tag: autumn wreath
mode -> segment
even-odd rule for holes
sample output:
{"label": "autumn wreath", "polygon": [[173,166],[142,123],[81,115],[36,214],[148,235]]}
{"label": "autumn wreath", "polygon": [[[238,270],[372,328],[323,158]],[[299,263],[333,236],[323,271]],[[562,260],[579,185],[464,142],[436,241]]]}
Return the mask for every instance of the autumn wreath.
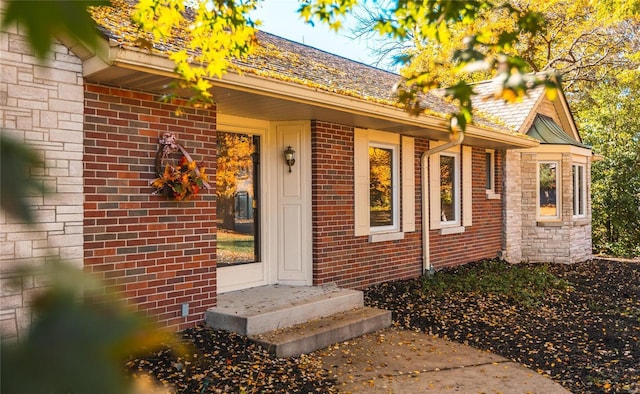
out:
{"label": "autumn wreath", "polygon": [[[163,194],[178,201],[187,200],[196,195],[202,189],[209,189],[210,187],[204,165],[196,163],[181,145],[176,142],[175,136],[171,133],[164,133],[159,142],[160,147],[156,155],[156,172],[157,178],[150,183],[156,189],[152,194]],[[178,150],[182,154],[177,165],[170,164],[170,155]]]}

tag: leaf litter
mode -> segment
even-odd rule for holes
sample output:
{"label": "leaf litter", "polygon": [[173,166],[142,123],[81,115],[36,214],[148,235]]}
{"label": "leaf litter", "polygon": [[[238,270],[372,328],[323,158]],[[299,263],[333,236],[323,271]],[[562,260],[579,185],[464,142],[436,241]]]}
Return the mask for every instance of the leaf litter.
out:
{"label": "leaf litter", "polygon": [[[391,310],[396,328],[419,331],[495,353],[519,363],[556,381],[572,392],[589,393],[640,393],[640,263],[595,260],[571,265],[557,264],[520,264],[513,266],[503,262],[485,261],[436,272],[435,276],[385,283],[365,289],[365,301],[367,305]],[[188,353],[179,355],[170,348],[127,362],[131,375],[151,374],[173,393],[338,393],[337,383],[330,366],[322,364],[322,358],[315,354],[289,358],[277,358],[245,336],[198,326],[180,333],[184,342],[191,347]],[[350,355],[344,354],[346,363]]]}
{"label": "leaf litter", "polygon": [[[394,324],[401,328],[417,330],[492,352],[520,363],[531,369],[549,377],[571,391],[578,393],[640,393],[640,264],[598,260],[570,265],[558,264],[521,264],[514,266],[500,262],[480,262],[437,272],[432,279],[423,278],[386,283],[369,288],[364,294],[368,305],[393,310]],[[490,272],[484,276],[487,265],[500,266],[502,271],[511,271],[516,267],[532,272],[540,269],[543,275],[531,275],[534,281],[521,281],[511,278],[515,286],[524,282],[529,294],[522,298],[521,289],[509,289],[507,285],[486,286],[497,276]],[[429,282],[444,283],[442,287],[432,286]]]}

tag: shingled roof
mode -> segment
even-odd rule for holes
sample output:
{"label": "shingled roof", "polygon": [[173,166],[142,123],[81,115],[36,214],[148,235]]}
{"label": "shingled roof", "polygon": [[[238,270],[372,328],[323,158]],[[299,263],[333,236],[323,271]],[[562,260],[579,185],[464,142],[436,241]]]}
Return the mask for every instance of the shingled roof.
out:
{"label": "shingled roof", "polygon": [[[245,60],[235,60],[235,64],[239,65],[244,71],[281,79],[290,79],[309,86],[316,86],[324,90],[357,97],[370,101],[379,102],[385,104],[396,105],[397,101],[394,91],[394,86],[402,79],[399,75],[311,47],[263,32],[258,32],[258,40],[259,46],[255,53]],[[443,116],[456,110],[455,106],[432,94],[426,94],[423,98],[424,105],[427,109]]]}
{"label": "shingled roof", "polygon": [[[258,31],[257,36],[258,45],[254,53],[245,59],[234,59],[233,63],[236,68],[243,72],[296,83],[323,90],[388,105],[397,105],[397,99],[394,93],[394,85],[402,79],[398,74],[380,69],[264,32]],[[92,9],[92,15],[103,35],[121,47],[146,48],[149,42],[142,37],[137,27],[133,25],[131,18],[135,2],[129,0],[117,1],[112,2],[114,7],[101,7]],[[446,116],[456,110],[456,106],[433,94],[427,94],[423,97],[425,108],[434,115]],[[178,49],[185,43],[179,33],[160,45],[154,44],[152,50],[158,53],[169,53]],[[483,123],[492,124],[485,119]]]}
{"label": "shingled roof", "polygon": [[[300,84],[317,89],[360,98],[389,105],[396,105],[397,100],[392,89],[400,79],[400,75],[350,60],[303,44],[297,43],[265,32],[257,31],[257,48],[247,59],[233,59],[233,64],[239,71]],[[131,16],[135,1],[113,1],[114,7],[101,7],[92,10],[92,15],[104,36],[123,47],[143,47],[150,42],[141,38],[139,30],[132,23]],[[437,114],[445,115],[455,110],[456,107],[433,95],[428,94],[424,99],[427,108]],[[177,50],[185,43],[179,32],[161,45],[153,44],[153,52],[168,53]]]}
{"label": "shingled roof", "polygon": [[473,88],[477,95],[473,97],[472,102],[474,109],[480,111],[489,116],[496,117],[514,131],[520,130],[529,115],[544,93],[544,86],[539,86],[528,90],[527,94],[521,101],[513,103],[509,103],[502,99],[496,99],[494,96],[495,91],[500,88],[500,81],[493,79],[473,84]]}
{"label": "shingled roof", "polygon": [[[293,83],[319,90],[357,98],[372,102],[390,106],[399,106],[393,88],[401,79],[400,75],[380,69],[264,32],[258,31],[257,36],[258,47],[247,59],[233,59],[233,66],[240,72]],[[155,53],[166,54],[180,49],[183,45],[187,33],[178,30],[174,36],[166,40],[161,45],[155,44],[149,49],[150,42],[144,38],[131,20],[135,0],[112,0],[113,7],[100,7],[92,9],[92,15],[103,35],[117,45],[126,48],[148,49]],[[473,123],[495,130],[506,131],[510,133],[518,129],[513,126],[518,122],[508,122],[514,112],[519,113],[526,111],[526,106],[504,108],[500,111],[485,111],[482,103],[474,104],[481,111],[475,115]],[[428,93],[422,97],[425,114],[444,118],[457,111],[457,107],[444,99],[441,95]],[[491,85],[478,84],[476,90],[483,92]],[[491,106],[499,105],[495,99]]]}

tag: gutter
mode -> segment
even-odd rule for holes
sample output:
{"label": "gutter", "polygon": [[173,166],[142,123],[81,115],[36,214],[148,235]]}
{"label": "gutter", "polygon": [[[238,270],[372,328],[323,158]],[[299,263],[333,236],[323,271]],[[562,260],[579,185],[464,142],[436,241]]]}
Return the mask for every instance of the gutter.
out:
{"label": "gutter", "polygon": [[[427,129],[437,133],[448,132],[449,125],[446,119],[431,115],[410,116],[403,109],[374,102],[369,102],[362,98],[347,96],[336,93],[322,91],[292,82],[269,78],[254,74],[229,72],[221,79],[214,78],[210,81],[215,89],[227,89],[251,93],[317,107],[369,118],[391,122],[406,126],[416,132]],[[174,63],[164,55],[149,52],[141,49],[122,47],[112,41],[100,40],[96,48],[87,48],[80,43],[74,43],[66,40],[64,44],[71,48],[83,61],[83,77],[90,81],[121,84],[123,75],[116,70],[126,70],[163,78],[175,79]],[[530,148],[538,145],[537,141],[531,141],[518,135],[513,135],[473,125],[468,125],[467,136],[471,139],[477,139],[516,148]],[[430,138],[435,139],[433,134]]]}
{"label": "gutter", "polygon": [[430,260],[430,249],[429,245],[430,239],[429,230],[430,216],[428,200],[427,196],[429,195],[428,179],[428,158],[432,155],[441,152],[458,145],[462,144],[465,136],[464,132],[459,132],[457,138],[445,144],[435,147],[424,152],[421,157],[422,200],[422,233],[423,255],[423,274],[433,274],[434,270]]}

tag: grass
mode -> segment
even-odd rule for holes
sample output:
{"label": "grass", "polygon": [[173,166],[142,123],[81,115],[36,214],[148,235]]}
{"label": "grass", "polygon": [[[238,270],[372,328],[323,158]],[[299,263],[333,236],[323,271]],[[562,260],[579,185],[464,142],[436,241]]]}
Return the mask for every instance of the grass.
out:
{"label": "grass", "polygon": [[422,287],[425,292],[432,295],[440,295],[444,293],[458,292],[501,295],[509,298],[520,305],[534,307],[543,299],[550,289],[569,289],[569,283],[550,272],[548,265],[510,265],[494,260],[485,260],[480,262],[464,266],[456,269],[440,271],[431,276],[425,276],[422,281]]}
{"label": "grass", "polygon": [[250,262],[254,261],[254,236],[252,235],[243,234],[225,231],[219,231],[217,235],[218,255],[218,264],[226,264]]}

